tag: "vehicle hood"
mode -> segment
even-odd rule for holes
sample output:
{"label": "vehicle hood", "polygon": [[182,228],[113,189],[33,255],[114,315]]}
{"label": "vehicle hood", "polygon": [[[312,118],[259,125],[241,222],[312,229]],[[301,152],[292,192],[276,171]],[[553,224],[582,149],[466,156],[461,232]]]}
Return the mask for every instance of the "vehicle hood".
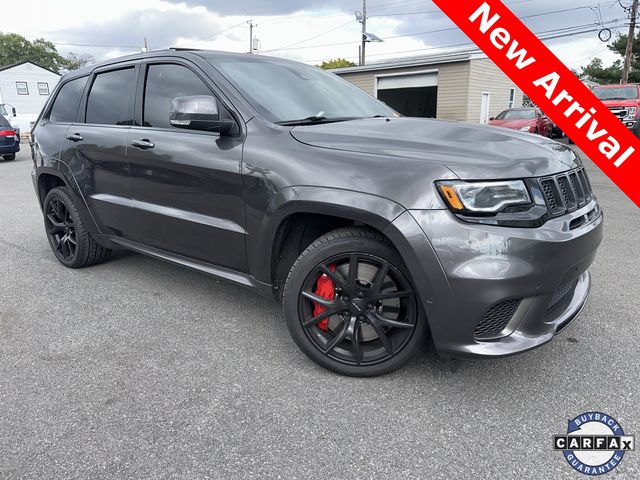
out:
{"label": "vehicle hood", "polygon": [[635,107],[639,106],[640,102],[640,100],[636,99],[632,99],[628,100],[608,100],[602,101],[603,104],[608,107]]}
{"label": "vehicle hood", "polygon": [[526,126],[530,126],[535,124],[535,120],[531,119],[513,119],[509,120],[493,120],[489,122],[489,125],[494,126],[510,129],[518,129]]}
{"label": "vehicle hood", "polygon": [[[406,158],[444,165],[461,179],[477,180],[538,177],[558,173],[579,166],[580,161],[569,147],[540,136],[485,126],[429,119],[409,118],[376,118],[343,122],[295,127],[291,131],[292,136],[299,142],[316,147],[375,155],[399,159]],[[402,167],[401,162],[393,162],[390,166]]]}

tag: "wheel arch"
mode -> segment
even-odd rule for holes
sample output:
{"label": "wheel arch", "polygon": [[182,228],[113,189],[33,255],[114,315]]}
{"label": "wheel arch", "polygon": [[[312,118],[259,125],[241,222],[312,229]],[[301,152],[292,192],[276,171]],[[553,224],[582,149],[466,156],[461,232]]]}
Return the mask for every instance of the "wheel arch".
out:
{"label": "wheel arch", "polygon": [[265,215],[254,242],[248,242],[248,258],[249,266],[255,278],[261,281],[272,285],[275,298],[280,299],[282,283],[286,278],[287,273],[301,252],[318,237],[334,229],[351,225],[367,227],[383,235],[383,229],[406,210],[403,206],[383,197],[351,191],[328,188],[306,187],[291,187],[277,193]]}
{"label": "wheel arch", "polygon": [[[51,167],[41,166],[36,169],[36,177],[35,182],[40,209],[44,209],[44,201],[47,195],[53,188],[62,187],[66,187],[76,202],[77,209],[90,233],[95,234],[100,233],[98,228],[80,191],[78,186],[70,172],[67,174],[71,176],[71,179],[64,175],[62,171]],[[60,168],[66,169],[67,168],[64,164],[60,164]]]}

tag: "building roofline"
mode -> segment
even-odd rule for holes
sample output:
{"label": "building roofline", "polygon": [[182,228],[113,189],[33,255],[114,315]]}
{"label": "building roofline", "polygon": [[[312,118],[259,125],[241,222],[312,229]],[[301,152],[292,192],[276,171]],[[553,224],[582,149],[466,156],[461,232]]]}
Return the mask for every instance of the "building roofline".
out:
{"label": "building roofline", "polygon": [[412,57],[408,57],[371,63],[364,66],[342,67],[328,70],[336,74],[356,73],[391,69],[413,67],[436,64],[448,63],[463,62],[486,57],[482,52],[475,48],[470,50],[469,49],[446,52],[426,56]]}
{"label": "building roofline", "polygon": [[26,60],[27,61],[24,61],[8,65],[2,66],[0,66],[0,72],[8,70],[28,63],[40,68],[44,70],[46,70],[56,75],[61,76],[61,74],[54,71],[46,67],[40,65],[34,62]]}

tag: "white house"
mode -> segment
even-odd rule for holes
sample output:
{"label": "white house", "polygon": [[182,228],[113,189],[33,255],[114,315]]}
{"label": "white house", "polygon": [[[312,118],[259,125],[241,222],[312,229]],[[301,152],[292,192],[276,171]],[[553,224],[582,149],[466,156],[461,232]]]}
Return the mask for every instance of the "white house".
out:
{"label": "white house", "polygon": [[61,76],[54,72],[30,62],[26,62],[5,66],[0,66],[0,104],[5,104],[8,112],[12,106],[16,109],[18,123],[23,134],[30,131],[30,123],[35,121]]}

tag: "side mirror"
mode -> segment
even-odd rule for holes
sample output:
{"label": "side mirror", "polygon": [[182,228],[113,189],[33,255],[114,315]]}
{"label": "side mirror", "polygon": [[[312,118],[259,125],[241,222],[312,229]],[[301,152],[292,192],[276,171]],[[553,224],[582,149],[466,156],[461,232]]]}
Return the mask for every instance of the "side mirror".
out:
{"label": "side mirror", "polygon": [[228,119],[220,119],[217,100],[212,96],[185,96],[172,99],[170,114],[170,125],[176,128],[205,131],[216,132],[223,134],[229,133],[235,125],[235,121]]}
{"label": "side mirror", "polygon": [[495,119],[495,117],[491,117],[490,116],[489,121],[494,121]]}
{"label": "side mirror", "polygon": [[12,107],[12,116],[15,117],[17,116],[16,109],[15,107]]}

